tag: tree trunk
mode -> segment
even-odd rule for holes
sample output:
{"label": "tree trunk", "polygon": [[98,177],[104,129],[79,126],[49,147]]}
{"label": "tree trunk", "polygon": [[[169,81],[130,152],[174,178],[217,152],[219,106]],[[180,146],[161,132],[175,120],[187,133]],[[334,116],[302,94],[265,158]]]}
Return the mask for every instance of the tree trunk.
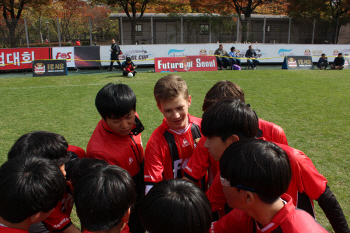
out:
{"label": "tree trunk", "polygon": [[136,19],[132,19],[131,24],[131,44],[135,44],[136,42]]}

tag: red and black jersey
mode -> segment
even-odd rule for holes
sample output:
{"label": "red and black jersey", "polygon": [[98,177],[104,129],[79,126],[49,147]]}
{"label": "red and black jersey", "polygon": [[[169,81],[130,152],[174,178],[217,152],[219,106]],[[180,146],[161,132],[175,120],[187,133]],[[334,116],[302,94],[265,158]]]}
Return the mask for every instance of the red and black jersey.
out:
{"label": "red and black jersey", "polygon": [[[204,147],[205,142],[206,138],[203,136],[199,142],[198,145],[194,151],[192,156],[187,165],[185,169],[185,177],[195,182],[199,180],[208,172],[208,179],[211,186],[212,180],[216,175],[219,170],[219,162],[214,160],[210,154],[207,148]],[[274,123],[259,119],[259,129],[257,137],[264,137],[265,140],[283,144],[288,145],[287,139],[285,134],[282,128]]]}
{"label": "red and black jersey", "polygon": [[234,233],[238,232],[253,233],[306,233],[304,232],[313,233],[326,233],[327,231],[306,212],[300,209],[296,209],[293,203],[292,198],[288,195],[285,194],[280,197],[287,202],[284,206],[273,218],[269,224],[262,228],[260,228],[256,221],[252,217],[248,216],[246,212],[242,210],[235,209],[218,221],[213,223],[211,229],[211,233]]}
{"label": "red and black jersey", "polygon": [[28,233],[28,231],[20,229],[12,228],[4,226],[1,226],[0,224],[0,233]]}
{"label": "red and black jersey", "polygon": [[[98,124],[95,129],[91,137],[87,146],[86,153],[86,157],[99,159],[107,161],[110,165],[117,165],[128,171],[132,177],[139,173],[140,169],[140,166],[144,159],[144,155],[141,137],[141,133],[137,135],[130,135],[122,136],[117,134],[112,130],[109,127],[106,122],[102,119]],[[135,117],[138,117],[137,113]]]}
{"label": "red and black jersey", "polygon": [[85,150],[79,147],[72,145],[68,145],[67,151],[70,151],[75,153],[79,158],[83,158],[87,156],[86,155]]}
{"label": "red and black jersey", "polygon": [[183,133],[177,133],[169,129],[165,119],[163,119],[163,123],[153,132],[147,144],[145,154],[145,168],[144,179],[146,183],[157,183],[164,180],[175,178],[183,178],[184,169],[194,150],[201,135],[200,127],[201,119],[190,115],[188,115],[189,121],[189,125]]}
{"label": "red and black jersey", "polygon": [[50,232],[56,232],[63,231],[69,227],[72,224],[70,216],[74,204],[74,200],[72,195],[67,193],[65,193],[62,199],[57,205],[52,212],[46,219],[42,221],[46,227],[47,227]]}
{"label": "red and black jersey", "polygon": [[[312,162],[304,153],[299,150],[293,148],[286,145],[275,143],[279,146],[285,151],[289,158],[291,166],[292,173],[292,177],[291,182],[288,189],[286,193],[291,196],[293,200],[293,204],[299,208],[304,210],[313,216],[314,216],[313,204],[312,201],[317,199],[325,192],[326,188],[327,182],[326,178],[319,173],[315,167]],[[212,185],[207,192],[207,196],[211,203],[212,207],[212,211],[217,211],[225,205],[226,201],[225,196],[223,192],[223,188],[220,181],[220,174],[218,173],[213,182]]]}

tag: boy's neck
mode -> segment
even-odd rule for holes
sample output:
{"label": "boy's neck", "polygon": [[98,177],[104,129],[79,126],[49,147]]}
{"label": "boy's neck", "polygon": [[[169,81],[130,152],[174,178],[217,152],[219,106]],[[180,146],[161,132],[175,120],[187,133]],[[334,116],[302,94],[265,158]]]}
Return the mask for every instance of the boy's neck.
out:
{"label": "boy's neck", "polygon": [[22,230],[29,231],[29,228],[31,224],[34,224],[28,220],[30,219],[27,219],[24,221],[23,222],[14,224],[15,223],[11,223],[5,220],[1,217],[0,218],[0,224],[3,226],[10,228],[20,229]]}
{"label": "boy's neck", "polygon": [[247,210],[248,215],[249,215],[254,218],[261,228],[263,228],[269,224],[272,220],[273,218],[284,206],[285,205],[283,201],[279,198],[278,200],[271,204],[267,204],[260,201],[261,203],[258,205],[257,205],[255,209],[250,211],[250,213],[249,214]]}

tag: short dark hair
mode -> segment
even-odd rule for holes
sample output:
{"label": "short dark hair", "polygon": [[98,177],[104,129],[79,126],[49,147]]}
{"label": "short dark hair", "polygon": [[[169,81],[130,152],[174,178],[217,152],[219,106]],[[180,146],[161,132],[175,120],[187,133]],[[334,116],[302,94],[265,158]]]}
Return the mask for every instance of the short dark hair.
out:
{"label": "short dark hair", "polygon": [[323,56],[326,54],[324,53],[322,54],[320,55]]}
{"label": "short dark hair", "polygon": [[80,159],[78,158],[73,160],[72,160],[67,163],[65,168],[67,173],[66,178],[71,180],[73,187],[77,184],[81,177],[82,177],[91,169],[93,169],[99,166],[106,166],[109,164],[104,160],[97,159],[91,158],[84,158]]}
{"label": "short dark hair", "polygon": [[151,233],[161,233],[165,232],[170,233],[203,233],[208,232],[211,225],[212,218],[211,207],[210,203],[205,194],[200,188],[191,182],[180,179],[172,179],[170,180],[164,180],[153,186],[146,196],[140,207],[140,218],[146,229]]}
{"label": "short dark hair", "polygon": [[136,199],[135,192],[135,186],[131,177],[127,171],[115,165],[109,165],[105,166],[98,166],[93,169],[91,169],[82,177],[80,179],[74,188],[74,197],[77,214],[80,219],[81,223],[87,230],[92,232],[99,231],[106,231],[118,225],[130,207],[134,204]]}
{"label": "short dark hair", "polygon": [[338,55],[344,55],[342,53],[338,53]]}
{"label": "short dark hair", "polygon": [[53,209],[61,199],[65,191],[66,183],[63,175],[60,169],[52,161],[34,156],[32,157],[20,156],[7,161],[0,167],[0,216],[5,220],[11,223],[20,223],[29,217],[41,212],[47,213]]}
{"label": "short dark hair", "polygon": [[179,75],[175,75],[171,74],[161,78],[157,82],[154,88],[154,96],[158,104],[162,101],[172,100],[176,98],[182,94],[185,99],[187,100],[189,96],[188,91],[187,85],[185,81]]}
{"label": "short dark hair", "polygon": [[[224,152],[220,160],[220,168],[221,176],[229,181],[230,181],[231,186],[250,191],[256,192],[260,199],[267,204],[271,204],[277,200],[281,195],[287,191],[292,177],[290,162],[286,152],[274,143],[256,139],[248,139],[246,140],[242,140],[232,143]],[[240,187],[235,186],[231,184],[240,185]]]}
{"label": "short dark hair", "polygon": [[34,156],[51,160],[58,166],[62,165],[69,161],[69,155],[67,151],[68,146],[67,142],[63,136],[55,133],[44,131],[33,131],[35,132],[28,133],[18,138],[8,153],[8,160],[21,156],[27,156],[31,157]]}
{"label": "short dark hair", "polygon": [[95,100],[95,105],[99,113],[105,121],[107,117],[110,118],[115,119],[123,117],[128,114],[132,110],[136,110],[136,96],[133,90],[128,86],[124,84],[117,84],[109,83],[102,88],[98,93]]}
{"label": "short dark hair", "polygon": [[208,92],[207,92],[202,106],[202,110],[205,111],[213,104],[218,101],[224,99],[235,98],[239,98],[244,104],[245,100],[244,93],[240,86],[230,81],[225,80],[217,82]]}
{"label": "short dark hair", "polygon": [[131,57],[129,55],[127,58],[126,56],[126,61],[131,61]]}
{"label": "short dark hair", "polygon": [[251,138],[255,138],[258,130],[258,118],[253,110],[238,99],[224,99],[226,100],[221,100],[215,103],[205,111],[203,115],[201,124],[202,134],[207,137],[217,136],[221,138],[223,142],[232,135],[237,135],[240,139]]}
{"label": "short dark hair", "polygon": [[235,48],[236,47],[231,47],[230,49],[232,52]]}

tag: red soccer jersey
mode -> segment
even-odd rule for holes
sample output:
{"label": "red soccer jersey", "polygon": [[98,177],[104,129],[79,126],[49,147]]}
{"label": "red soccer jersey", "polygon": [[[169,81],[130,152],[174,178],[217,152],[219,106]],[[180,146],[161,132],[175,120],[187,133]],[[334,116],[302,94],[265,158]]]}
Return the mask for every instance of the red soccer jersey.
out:
{"label": "red soccer jersey", "polygon": [[[199,142],[195,150],[194,149],[193,155],[189,161],[185,169],[185,176],[189,179],[195,182],[201,179],[206,173],[209,167],[208,175],[209,177],[208,179],[211,186],[212,180],[216,175],[219,170],[219,162],[214,160],[210,154],[207,148],[204,147],[205,142],[206,138],[203,136]],[[288,145],[287,139],[283,129],[279,126],[265,120],[259,119],[259,128],[258,137],[264,137],[265,140],[283,144]]]}
{"label": "red soccer jersey", "polygon": [[72,224],[70,216],[74,203],[73,197],[71,194],[65,193],[62,199],[57,205],[54,209],[52,213],[44,220],[43,221],[44,225],[48,228],[50,232],[58,231],[62,231],[66,229]]}
{"label": "red soccer jersey", "polygon": [[67,149],[67,151],[69,151],[73,152],[78,155],[79,158],[83,158],[86,157],[86,153],[85,153],[84,149],[81,148],[73,145],[69,145]]}
{"label": "red soccer jersey", "polygon": [[134,176],[139,173],[140,169],[140,165],[143,161],[144,157],[142,142],[141,137],[141,133],[136,136],[132,135],[120,136],[110,129],[106,122],[102,119],[98,124],[93,133],[91,137],[87,146],[86,153],[87,158],[94,158],[103,160],[107,161],[110,165],[117,165],[128,171],[131,176]]}
{"label": "red soccer jersey", "polygon": [[[279,146],[285,151],[289,158],[291,166],[292,173],[292,177],[291,182],[288,189],[286,193],[291,196],[293,200],[293,204],[299,208],[304,210],[308,212],[314,216],[313,209],[312,200],[316,200],[324,193],[326,189],[327,181],[325,177],[320,174],[314,166],[311,160],[301,151],[285,145],[275,143]],[[217,211],[225,205],[226,201],[225,196],[223,192],[223,187],[220,181],[220,173],[218,173],[214,180],[212,185],[207,192],[207,196],[211,203],[212,207],[212,211]]]}
{"label": "red soccer jersey", "polygon": [[275,232],[284,233],[327,233],[327,231],[318,223],[306,212],[300,209],[296,209],[293,203],[292,198],[288,195],[284,194],[281,198],[287,202],[284,206],[273,218],[269,224],[267,224],[264,228],[260,228],[253,218],[247,215],[247,213],[239,209],[235,209],[218,221],[212,224],[211,233],[234,233],[238,232],[253,233],[253,232],[260,233],[271,233]]}
{"label": "red soccer jersey", "polygon": [[146,183],[157,183],[164,180],[183,177],[184,169],[189,159],[192,155],[193,151],[197,144],[198,140],[201,136],[200,127],[201,119],[190,115],[189,115],[189,124],[187,130],[180,134],[172,131],[168,126],[165,119],[164,119],[162,124],[153,132],[147,144],[145,154],[145,168],[144,179]]}
{"label": "red soccer jersey", "polygon": [[28,231],[20,229],[5,227],[7,226],[1,226],[0,224],[0,233],[28,233]]}

